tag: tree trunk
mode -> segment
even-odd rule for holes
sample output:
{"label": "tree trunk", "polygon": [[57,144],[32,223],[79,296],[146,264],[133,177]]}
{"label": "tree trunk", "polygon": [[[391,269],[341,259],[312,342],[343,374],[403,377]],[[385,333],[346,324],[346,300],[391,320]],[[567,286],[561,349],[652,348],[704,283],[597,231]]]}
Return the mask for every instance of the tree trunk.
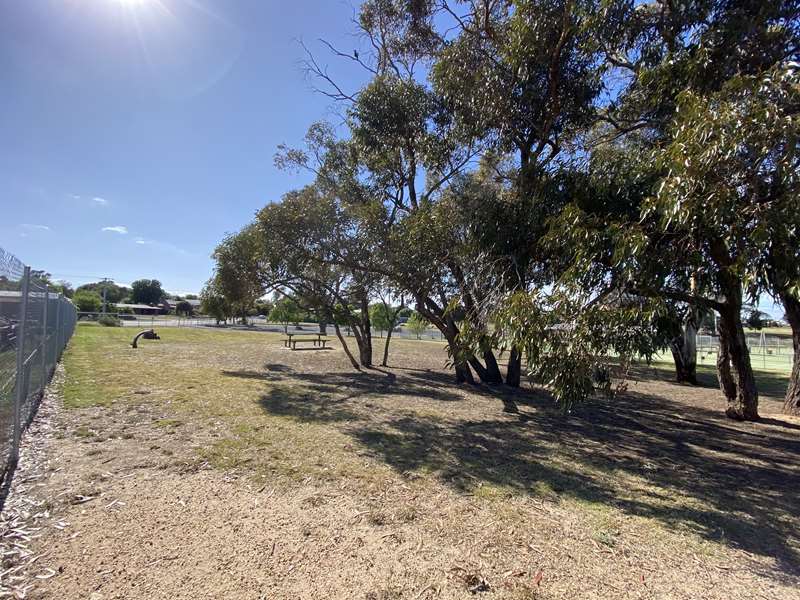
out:
{"label": "tree trunk", "polygon": [[792,338],[794,355],[792,369],[786,394],[783,408],[785,413],[795,415],[800,415],[800,301],[792,296],[787,291],[781,294],[781,299],[785,309],[786,315],[792,330]]}
{"label": "tree trunk", "polygon": [[362,366],[368,368],[372,366],[372,350],[370,338],[366,336],[362,336],[362,340],[359,346],[359,359]]}
{"label": "tree trunk", "polygon": [[348,329],[352,332],[353,337],[355,338],[359,353],[359,359],[361,366],[368,367],[368,368],[372,366],[372,357],[371,338],[368,334],[364,336],[361,323],[359,323],[350,325]]}
{"label": "tree trunk", "polygon": [[681,334],[672,340],[671,339],[670,348],[674,359],[676,372],[676,381],[679,383],[689,383],[693,385],[698,385],[696,372],[697,362],[697,348],[696,344],[698,315],[697,309],[692,307],[689,311],[685,320],[681,325]]}
{"label": "tree trunk", "polygon": [[720,349],[717,365],[721,389],[727,400],[726,415],[731,419],[753,421],[758,419],[758,395],[740,315],[741,302],[730,302],[730,294],[729,301],[720,311],[719,325]]}
{"label": "tree trunk", "polygon": [[[457,340],[458,334],[458,330],[451,316],[449,315],[445,316],[441,309],[434,310],[431,306],[427,305],[424,297],[416,297],[416,310],[436,327],[447,341],[453,361],[453,365],[455,372],[457,383],[465,383],[474,384],[475,380],[469,365],[471,361],[467,360],[460,356]],[[483,366],[476,360],[478,367],[483,370]]]}
{"label": "tree trunk", "polygon": [[343,336],[342,336],[340,328],[338,324],[334,322],[335,332],[339,340],[342,345],[344,351],[350,361],[352,365],[355,369],[360,370],[360,366],[353,356]]}
{"label": "tree trunk", "polygon": [[481,377],[482,383],[493,384],[503,384],[503,379],[502,374],[493,351],[490,349],[483,352],[483,356],[485,365],[485,376]]}
{"label": "tree trunk", "polygon": [[688,383],[694,385],[698,384],[696,376],[696,361],[691,361],[688,350],[683,342],[684,338],[681,336],[671,341],[670,348],[675,364],[675,374],[676,382],[681,383]]}
{"label": "tree trunk", "polygon": [[461,359],[458,351],[457,332],[453,323],[448,319],[447,327],[443,330],[439,328],[450,346],[457,383],[465,383],[474,384],[475,382],[473,375],[468,362],[466,362]]}
{"label": "tree trunk", "polygon": [[487,383],[490,378],[486,368],[480,361],[476,356],[472,355],[466,360],[474,371],[481,383]]}
{"label": "tree trunk", "polygon": [[462,383],[475,384],[474,378],[468,364],[464,363],[454,365],[457,383]]}
{"label": "tree trunk", "polygon": [[509,355],[506,378],[506,384],[511,387],[519,387],[521,382],[521,364],[522,354],[515,348],[511,348]]}
{"label": "tree trunk", "polygon": [[389,346],[392,335],[392,328],[389,328],[387,332],[387,336],[385,341],[383,357],[381,365],[385,367],[388,366],[388,362]]}
{"label": "tree trunk", "polygon": [[371,323],[369,315],[369,305],[367,295],[363,294],[361,299],[360,324],[360,337],[358,338],[359,354],[361,365],[365,367],[372,367],[372,350],[371,327]]}

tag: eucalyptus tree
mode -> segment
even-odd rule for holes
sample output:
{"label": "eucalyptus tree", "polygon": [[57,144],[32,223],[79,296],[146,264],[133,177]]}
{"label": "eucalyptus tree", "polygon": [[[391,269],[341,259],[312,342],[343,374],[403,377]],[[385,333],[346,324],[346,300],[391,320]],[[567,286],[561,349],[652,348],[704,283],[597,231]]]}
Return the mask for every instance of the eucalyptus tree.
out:
{"label": "eucalyptus tree", "polygon": [[418,246],[429,208],[452,177],[466,168],[479,152],[479,145],[455,136],[453,116],[422,76],[434,61],[443,41],[443,33],[436,28],[437,3],[426,0],[366,0],[359,9],[359,33],[367,40],[367,49],[359,54],[349,55],[329,46],[337,56],[357,62],[364,68],[371,81],[355,93],[346,92],[310,55],[307,67],[326,87],[320,91],[347,105],[345,113],[349,135],[345,141],[335,144],[320,144],[318,136],[310,136],[312,150],[282,152],[281,163],[288,161],[312,169],[323,186],[333,181],[336,192],[346,201],[355,189],[368,192],[354,194],[371,206],[371,222],[379,243],[381,264],[371,263],[372,272],[390,280],[395,288],[411,296],[417,309],[443,333],[454,356],[453,363],[458,381],[474,382],[470,363],[483,381],[494,380],[476,357],[459,349],[459,329],[454,312],[449,309],[458,291],[452,273]]}
{"label": "eucalyptus tree", "polygon": [[[311,56],[308,68],[330,86],[328,95],[346,104],[345,121],[349,135],[337,142],[324,128],[311,127],[308,151],[283,150],[280,161],[311,169],[317,176],[316,185],[376,241],[375,252],[367,258],[332,256],[324,265],[386,278],[413,298],[417,311],[446,336],[459,381],[502,381],[494,351],[510,349],[506,383],[519,382],[522,349],[551,365],[542,348],[557,348],[571,360],[602,348],[650,349],[682,314],[683,328],[671,337],[683,378],[692,379],[691,326],[701,310],[725,311],[719,374],[726,396],[736,386],[728,412],[734,418],[755,418],[757,399],[745,347],[741,353],[742,327],[733,315],[745,294],[793,292],[795,257],[782,246],[741,251],[772,266],[760,285],[749,286],[749,275],[726,264],[717,244],[740,243],[749,226],[728,214],[703,215],[700,188],[685,187],[679,161],[719,162],[720,158],[684,155],[692,139],[682,128],[696,122],[696,116],[675,114],[692,93],[701,102],[712,101],[736,77],[758,77],[796,54],[796,3],[706,0],[691,3],[571,0],[471,0],[366,0],[358,22],[371,51],[350,55],[331,47],[335,54],[363,65],[371,81],[356,93],[343,90]],[[531,331],[546,331],[541,348],[533,349],[521,315],[505,312],[503,303],[524,308],[529,301],[540,302]],[[769,240],[794,240],[789,229],[769,232]],[[572,390],[586,390],[585,372]],[[555,378],[566,386],[569,374]],[[720,232],[729,225],[733,238]],[[555,282],[553,293],[541,292]]]}
{"label": "eucalyptus tree", "polygon": [[[761,223],[758,238],[760,250],[755,290],[767,289],[769,294],[783,304],[786,317],[791,327],[794,354],[791,373],[784,404],[785,413],[800,414],[800,203],[798,199],[798,122],[797,115],[800,108],[800,79],[796,62],[774,70],[761,80],[750,80],[756,89],[748,97],[751,102],[746,109],[751,117],[745,129],[728,127],[729,132],[746,140],[750,152],[755,151],[757,158],[744,164],[727,164],[720,167],[738,178],[751,182],[760,189],[760,208],[767,213]],[[731,156],[725,156],[725,162],[730,163]],[[728,112],[727,118],[736,116]]]}
{"label": "eucalyptus tree", "polygon": [[219,291],[216,280],[212,277],[204,286],[200,294],[201,308],[201,312],[210,316],[215,319],[218,326],[220,322],[225,321],[233,315],[231,307],[223,294]]}
{"label": "eucalyptus tree", "polygon": [[798,412],[800,399],[797,346],[800,333],[798,303],[800,284],[800,251],[798,247],[800,220],[800,159],[798,153],[800,101],[800,75],[795,64],[776,65],[763,74],[734,76],[716,94],[682,93],[674,138],[664,153],[671,172],[648,208],[695,238],[687,243],[714,281],[717,292],[721,347],[718,363],[722,388],[729,402],[728,415],[748,419],[757,417],[757,396],[741,319],[743,296],[755,299],[767,291],[782,300],[792,323],[795,357],[785,408],[790,412]]}
{"label": "eucalyptus tree", "polygon": [[[686,301],[684,296],[698,295],[696,278],[690,268],[680,269],[682,257],[675,253],[675,237],[653,231],[643,238],[629,239],[630,232],[640,227],[642,206],[655,192],[666,171],[641,157],[652,154],[651,142],[637,133],[595,146],[583,162],[562,170],[557,179],[557,186],[564,200],[558,213],[550,218],[543,244],[551,258],[549,268],[557,284],[578,287],[582,293],[589,293],[592,302],[617,302],[620,293],[638,297],[646,311],[654,346],[671,352],[674,358],[676,380],[681,383],[697,384],[696,365],[696,336],[700,320],[708,309]],[[605,135],[609,128],[600,126],[590,136]],[[675,296],[664,295],[662,291],[674,292]]]}
{"label": "eucalyptus tree", "polygon": [[[497,190],[502,202],[487,205],[488,219],[494,221],[496,236],[483,235],[487,253],[504,258],[504,271],[500,279],[504,292],[531,291],[543,284],[536,277],[536,259],[543,255],[537,241],[545,232],[543,215],[553,206],[551,180],[562,159],[564,149],[574,141],[575,135],[594,121],[594,102],[601,90],[601,84],[597,50],[591,27],[591,16],[600,4],[591,0],[525,1],[512,2],[486,0],[454,5],[442,1],[441,10],[455,21],[457,36],[445,42],[432,70],[433,86],[455,119],[456,131],[466,140],[477,138],[496,155],[507,159],[496,163],[494,170],[501,185]],[[514,386],[520,384],[521,354],[518,348],[510,347],[506,381]],[[538,215],[527,219],[522,215]]]}
{"label": "eucalyptus tree", "polygon": [[338,336],[346,348],[346,342],[340,332],[339,323],[345,322],[352,331],[359,349],[359,360],[354,366],[372,367],[372,346],[369,301],[375,285],[375,278],[367,268],[373,248],[373,237],[333,196],[312,185],[285,195],[281,202],[268,205],[259,212],[254,226],[259,229],[262,241],[257,253],[263,282],[272,289],[289,290],[301,305],[334,324]]}
{"label": "eucalyptus tree", "polygon": [[302,313],[300,307],[295,299],[287,296],[277,299],[269,313],[268,318],[270,321],[279,323],[283,325],[285,334],[288,334],[288,327],[290,323],[297,323],[301,318]]}
{"label": "eucalyptus tree", "polygon": [[382,281],[376,286],[375,291],[380,301],[370,306],[370,312],[372,323],[374,327],[387,333],[384,344],[383,359],[382,357],[381,366],[388,366],[388,360],[390,343],[395,327],[399,324],[400,313],[406,309],[405,298],[400,294],[399,304],[392,304],[392,286],[385,281]]}
{"label": "eucalyptus tree", "polygon": [[247,225],[239,233],[228,235],[215,249],[211,257],[216,261],[214,278],[215,288],[226,300],[234,314],[246,322],[247,313],[264,293],[258,256],[261,240],[259,230],[252,225]]}
{"label": "eucalyptus tree", "polygon": [[[459,381],[473,381],[473,370],[483,382],[503,382],[492,345],[489,324],[474,297],[475,290],[485,286],[482,271],[455,259],[476,252],[475,245],[464,252],[442,248],[442,240],[429,232],[448,224],[436,208],[457,175],[473,166],[477,157],[488,149],[499,155],[516,153],[517,163],[504,174],[503,200],[492,205],[493,214],[473,203],[473,223],[486,219],[512,235],[484,236],[486,256],[504,254],[505,259],[494,264],[495,270],[506,269],[499,278],[507,293],[531,287],[531,231],[518,218],[536,195],[550,165],[556,165],[561,148],[591,116],[593,99],[600,90],[595,58],[584,24],[595,5],[590,2],[474,2],[453,7],[441,1],[370,0],[362,5],[359,24],[375,52],[354,57],[371,72],[372,81],[355,94],[347,94],[312,63],[312,70],[333,86],[331,96],[348,103],[347,119],[352,145],[371,189],[376,191],[387,216],[388,277],[414,297],[417,311],[439,329],[447,340]],[[511,348],[506,383],[519,385],[521,358],[517,348]],[[418,75],[419,64],[431,69],[430,84]],[[464,327],[469,330],[469,344],[461,339]],[[459,30],[455,38],[447,32],[452,24]]]}
{"label": "eucalyptus tree", "polygon": [[[434,93],[411,78],[405,80],[394,73],[378,77],[362,90],[348,111],[351,139],[336,140],[330,127],[318,124],[310,128],[304,149],[281,148],[276,160],[278,166],[308,169],[316,175],[315,186],[335,201],[352,224],[356,224],[374,244],[374,253],[331,257],[330,262],[346,269],[389,282],[398,293],[406,293],[413,298],[416,306],[446,337],[452,350],[458,348],[458,326],[449,306],[458,290],[447,267],[437,262],[437,254],[429,250],[438,239],[428,230],[430,212],[446,184],[469,163],[477,151],[452,142],[447,115],[441,111]],[[454,351],[454,365],[458,381],[473,381],[470,362],[485,382],[485,370],[474,356],[463,357],[463,352]]]}
{"label": "eucalyptus tree", "polygon": [[619,229],[617,260],[628,287],[638,293],[719,313],[720,352],[717,366],[721,389],[728,401],[727,416],[738,419],[758,419],[758,397],[740,318],[744,296],[755,297],[769,288],[760,275],[766,272],[757,257],[783,237],[770,230],[769,208],[776,204],[763,192],[763,183],[770,180],[776,148],[787,146],[782,142],[763,144],[757,112],[747,108],[760,92],[744,82],[762,81],[764,75],[798,57],[798,5],[788,1],[765,2],[708,0],[678,4],[659,0],[651,3],[613,2],[605,5],[598,18],[621,26],[604,28],[600,44],[621,90],[598,114],[609,125],[609,133],[597,141],[612,141],[633,135],[644,142],[641,155],[659,173],[660,183],[643,203],[639,220]]}

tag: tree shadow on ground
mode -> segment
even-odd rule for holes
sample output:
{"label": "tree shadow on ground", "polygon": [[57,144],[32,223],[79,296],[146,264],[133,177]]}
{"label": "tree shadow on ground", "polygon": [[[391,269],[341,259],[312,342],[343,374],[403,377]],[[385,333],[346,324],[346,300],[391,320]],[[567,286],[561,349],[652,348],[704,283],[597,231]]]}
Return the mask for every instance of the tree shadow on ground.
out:
{"label": "tree shadow on ground", "polygon": [[327,423],[356,421],[362,416],[347,406],[347,398],[337,398],[329,394],[278,385],[280,386],[272,386],[265,394],[261,395],[258,401],[259,405],[267,412],[274,415],[289,417],[301,422]]}
{"label": "tree shadow on ground", "polygon": [[381,406],[380,419],[351,401],[357,398],[384,398],[399,395],[449,402],[464,400],[464,392],[502,398],[509,395],[500,388],[455,386],[448,374],[432,371],[395,369],[399,376],[391,379],[384,370],[362,373],[325,373],[269,372],[270,377],[292,383],[301,390],[288,393],[280,386],[267,392],[260,403],[269,413],[322,422],[335,422],[367,450],[401,474],[423,470],[454,489],[471,492],[478,483],[500,486],[521,494],[552,495],[615,507],[629,514],[654,519],[668,526],[692,531],[704,539],[775,559],[780,570],[764,574],[776,578],[800,576],[797,492],[800,487],[800,445],[795,426],[781,421],[753,426],[728,421],[718,412],[661,396],[627,392],[608,402],[592,402],[565,416],[553,407],[552,399],[543,392],[513,393],[512,398],[524,408],[518,417],[496,412],[477,419],[431,419]]}
{"label": "tree shadow on ground", "polygon": [[309,373],[297,372],[284,365],[277,369],[272,365],[266,365],[267,372],[244,370],[223,370],[222,373],[227,376],[276,382],[284,382],[288,384],[301,384],[304,389],[325,395],[342,394],[340,401],[345,401],[363,397],[371,397],[380,398],[393,395],[408,395],[445,402],[463,401],[464,397],[458,388],[452,385],[452,379],[438,373],[433,373],[427,378],[414,377],[404,378],[402,385],[398,385],[398,378],[394,373],[376,368],[355,372],[350,371],[321,373]]}

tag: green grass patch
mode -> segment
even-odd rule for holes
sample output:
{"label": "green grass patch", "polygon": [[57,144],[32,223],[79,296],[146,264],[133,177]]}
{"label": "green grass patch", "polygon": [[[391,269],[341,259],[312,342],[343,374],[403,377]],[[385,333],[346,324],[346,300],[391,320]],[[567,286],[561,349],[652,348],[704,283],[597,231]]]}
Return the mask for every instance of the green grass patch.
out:
{"label": "green grass patch", "polygon": [[[66,379],[64,387],[64,405],[71,409],[126,403],[133,405],[150,404],[172,412],[152,422],[153,426],[168,433],[190,425],[217,429],[222,435],[199,451],[200,457],[216,467],[229,469],[247,466],[257,475],[268,474],[299,480],[310,475],[332,479],[346,473],[371,478],[359,461],[341,451],[348,441],[344,434],[324,424],[326,420],[337,420],[342,416],[325,405],[326,394],[292,380],[268,381],[259,375],[258,368],[263,368],[265,349],[282,349],[281,334],[184,328],[159,328],[160,340],[141,340],[139,349],[130,348],[130,341],[138,330],[134,328],[105,328],[81,325],[73,338],[65,357]],[[242,362],[250,363],[251,367],[243,368]]]}

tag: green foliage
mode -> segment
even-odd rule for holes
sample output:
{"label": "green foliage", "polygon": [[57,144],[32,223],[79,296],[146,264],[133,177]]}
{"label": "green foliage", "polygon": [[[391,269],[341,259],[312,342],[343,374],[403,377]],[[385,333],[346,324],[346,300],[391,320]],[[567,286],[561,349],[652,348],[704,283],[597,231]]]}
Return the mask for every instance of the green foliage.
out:
{"label": "green foliage", "polygon": [[52,283],[51,286],[51,292],[59,293],[63,294],[66,298],[73,298],[75,291],[70,282],[63,280],[59,280]]}
{"label": "green foliage", "polygon": [[131,292],[127,287],[117,285],[111,281],[102,281],[100,282],[90,283],[79,286],[75,291],[88,291],[97,293],[102,299],[103,295],[103,290],[105,290],[107,302],[116,304],[122,302],[125,297]]}
{"label": "green foliage", "polygon": [[516,293],[506,299],[493,315],[495,343],[503,347],[515,347],[523,350],[528,360],[528,373],[534,381],[548,387],[563,410],[568,411],[575,405],[587,399],[598,389],[607,395],[613,392],[610,372],[622,373],[634,358],[643,356],[649,360],[657,349],[653,341],[651,320],[657,315],[652,306],[640,298],[621,297],[603,302],[592,302],[573,289],[556,289],[549,293]]}
{"label": "green foliage", "polygon": [[72,301],[79,312],[99,312],[102,308],[102,298],[95,292],[84,290],[78,290],[73,296]]}
{"label": "green foliage", "polygon": [[423,318],[418,312],[414,312],[407,322],[405,327],[414,334],[419,340],[431,324]]}
{"label": "green foliage", "polygon": [[[376,173],[401,172],[407,169],[409,161],[419,161],[420,165],[436,166],[444,163],[454,150],[451,139],[446,133],[449,115],[434,94],[416,81],[387,75],[378,77],[364,88],[350,112],[350,120],[354,142],[367,168]],[[410,202],[415,205],[418,198],[410,197]]]}
{"label": "green foliage", "polygon": [[[377,240],[372,231],[372,206],[360,204],[351,196],[353,204],[334,193],[330,188],[340,185],[329,180],[286,194],[281,203],[269,205],[259,212],[256,224],[263,240],[258,256],[262,277],[269,287],[287,291],[304,312],[315,315],[317,320],[345,324],[355,330],[357,340],[369,339],[368,298],[377,278],[368,270],[378,255],[373,251]],[[353,190],[346,184],[344,190]]]}
{"label": "green foliage", "polygon": [[258,260],[258,254],[262,244],[261,231],[256,227],[251,225],[242,229],[239,233],[227,236],[217,247],[212,255],[216,262],[214,281],[216,291],[223,296],[233,312],[240,316],[246,315],[255,302],[263,293],[263,289]]}
{"label": "green foliage", "polygon": [[[315,182],[263,208],[253,223],[217,247],[215,286],[232,310],[245,314],[264,293],[275,289],[293,298],[288,317],[285,298],[269,311],[273,320],[290,323],[300,310],[352,327],[361,347],[372,326],[392,327],[389,307],[367,304],[385,289],[412,299],[421,314],[414,313],[407,326],[419,336],[429,321],[446,336],[459,380],[502,381],[493,352],[509,352],[508,384],[517,384],[512,362],[524,353],[530,377],[548,387],[566,410],[599,390],[611,392],[610,373],[637,356],[648,356],[680,336],[687,319],[713,310],[739,316],[742,290],[754,298],[765,292],[796,297],[800,288],[797,125],[800,83],[797,74],[798,5],[788,0],[731,2],[712,0],[672,5],[576,0],[457,3],[457,9],[427,0],[365,0],[357,22],[375,50],[373,56],[351,57],[371,71],[372,79],[352,97],[334,85],[333,97],[349,100],[344,138],[329,123],[312,124],[301,149],[280,147],[275,162],[280,167],[312,171]],[[428,80],[414,72],[424,63]]]}
{"label": "green foliage", "polygon": [[399,317],[398,313],[398,309],[392,307],[382,302],[371,304],[369,308],[370,319],[373,327],[382,331],[387,331],[393,329],[396,325]]}
{"label": "green foliage", "polygon": [[183,300],[176,303],[175,307],[175,311],[176,315],[192,316],[194,310],[192,304],[184,300]]}
{"label": "green foliage", "polygon": [[[746,293],[754,299],[770,288],[769,271],[777,267],[785,279],[799,281],[797,263],[800,253],[796,244],[800,222],[797,207],[797,196],[800,191],[800,159],[796,150],[800,131],[796,110],[800,97],[800,80],[795,67],[773,69],[758,77],[733,77],[716,93],[704,96],[689,90],[678,97],[678,113],[673,128],[673,139],[661,157],[669,171],[655,195],[645,208],[644,214],[657,215],[663,227],[690,232],[701,236],[688,259],[718,278],[734,275],[741,280]],[[716,270],[708,270],[708,265],[716,265]]]}
{"label": "green foliage", "polygon": [[131,292],[130,292],[132,303],[137,304],[155,305],[159,304],[166,298],[166,294],[162,288],[160,281],[153,279],[141,279],[133,282],[131,286]]}
{"label": "green foliage", "polygon": [[108,327],[119,327],[123,325],[120,319],[112,315],[108,314],[105,314],[100,316],[97,320],[98,324]]}
{"label": "green foliage", "polygon": [[269,315],[274,305],[271,301],[262,299],[256,301],[252,310],[252,316],[262,315],[267,316]]}
{"label": "green foliage", "polygon": [[211,278],[206,284],[200,294],[201,306],[201,312],[214,318],[218,323],[231,317],[233,314],[232,308],[227,300],[222,294],[217,287],[215,279]]}
{"label": "green foliage", "polygon": [[286,330],[289,324],[299,322],[302,316],[302,312],[296,301],[292,298],[288,297],[284,297],[276,301],[268,316],[269,321],[279,323],[283,325]]}
{"label": "green foliage", "polygon": [[[492,11],[474,4],[464,20],[468,26],[438,55],[432,73],[434,87],[457,117],[460,129],[466,133],[492,140],[500,152],[519,152],[520,168],[537,172],[539,159],[545,160],[557,150],[558,144],[548,144],[575,129],[590,124],[593,114],[593,101],[601,89],[600,73],[591,31],[586,21],[598,8],[598,2],[587,0],[572,2],[523,0],[513,3],[495,3]],[[524,177],[539,173],[525,172]]]}

